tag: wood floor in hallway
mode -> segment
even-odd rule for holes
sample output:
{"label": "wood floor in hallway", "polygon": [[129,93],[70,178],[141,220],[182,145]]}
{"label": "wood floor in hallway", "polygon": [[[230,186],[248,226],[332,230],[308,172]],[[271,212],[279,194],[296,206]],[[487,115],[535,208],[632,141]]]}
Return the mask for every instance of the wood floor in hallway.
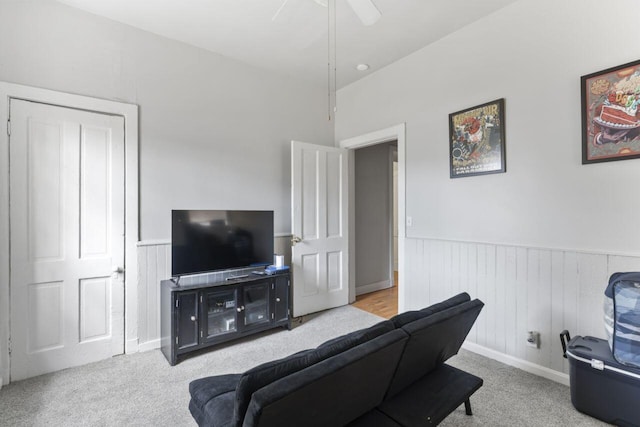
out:
{"label": "wood floor in hallway", "polygon": [[353,306],[376,315],[389,319],[398,313],[398,287],[397,272],[395,272],[395,281],[396,283],[393,287],[361,295],[356,297],[356,302],[352,304]]}

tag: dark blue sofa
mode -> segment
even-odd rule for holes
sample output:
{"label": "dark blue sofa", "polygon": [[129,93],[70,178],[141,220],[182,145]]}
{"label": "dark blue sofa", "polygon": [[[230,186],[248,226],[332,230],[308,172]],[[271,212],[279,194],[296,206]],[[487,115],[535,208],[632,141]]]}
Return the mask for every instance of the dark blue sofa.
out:
{"label": "dark blue sofa", "polygon": [[315,348],[296,353],[283,359],[265,363],[241,374],[223,375],[197,379],[190,383],[190,411],[200,426],[223,427],[352,426],[420,426],[437,424],[464,402],[467,414],[471,415],[469,398],[482,384],[482,379],[445,364],[446,360],[457,353],[483,306],[478,299],[471,301],[468,294],[463,293],[422,310],[406,312],[367,328],[328,341]]}

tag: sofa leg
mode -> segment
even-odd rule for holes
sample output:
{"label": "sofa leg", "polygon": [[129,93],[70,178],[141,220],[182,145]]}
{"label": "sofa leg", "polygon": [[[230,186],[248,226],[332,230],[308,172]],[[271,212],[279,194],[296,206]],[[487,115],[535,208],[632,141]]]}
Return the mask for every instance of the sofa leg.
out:
{"label": "sofa leg", "polygon": [[472,416],[471,404],[470,406],[470,400],[469,398],[465,400],[464,405],[465,403],[465,407],[466,415]]}

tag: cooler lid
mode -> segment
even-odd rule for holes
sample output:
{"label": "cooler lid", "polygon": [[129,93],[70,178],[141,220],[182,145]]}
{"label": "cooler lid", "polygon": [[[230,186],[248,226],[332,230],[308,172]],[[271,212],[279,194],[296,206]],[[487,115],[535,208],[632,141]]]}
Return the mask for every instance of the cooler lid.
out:
{"label": "cooler lid", "polygon": [[580,362],[588,364],[594,369],[602,371],[609,371],[640,380],[640,369],[622,365],[615,360],[611,352],[607,341],[606,340],[588,336],[584,337],[576,336],[569,343],[566,353],[567,357]]}

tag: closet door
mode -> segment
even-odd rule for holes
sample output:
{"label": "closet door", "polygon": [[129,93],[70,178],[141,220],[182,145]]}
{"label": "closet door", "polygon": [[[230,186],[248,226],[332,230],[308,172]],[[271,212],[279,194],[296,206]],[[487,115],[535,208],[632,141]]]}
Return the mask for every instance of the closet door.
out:
{"label": "closet door", "polygon": [[124,119],[120,117],[19,100],[11,100],[10,172],[11,292],[11,381],[18,380],[107,358],[124,352]]}

